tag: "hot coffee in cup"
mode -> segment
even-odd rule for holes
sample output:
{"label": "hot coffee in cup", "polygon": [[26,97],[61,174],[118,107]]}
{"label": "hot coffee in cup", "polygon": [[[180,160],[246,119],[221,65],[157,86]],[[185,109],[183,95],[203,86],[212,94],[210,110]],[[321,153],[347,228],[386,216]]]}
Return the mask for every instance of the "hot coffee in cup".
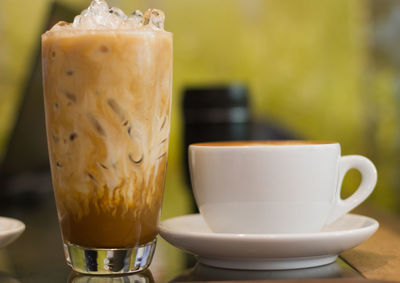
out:
{"label": "hot coffee in cup", "polygon": [[[304,141],[245,141],[241,142],[217,142],[192,144],[189,148],[189,160],[191,177],[195,198],[201,214],[213,232],[230,233],[300,233],[315,232],[344,215],[364,201],[373,190],[377,180],[376,168],[370,160],[362,156],[357,155],[341,156],[340,143],[332,142]],[[340,196],[341,185],[346,172],[351,169],[357,169],[362,175],[361,184],[353,195],[343,201]]]}

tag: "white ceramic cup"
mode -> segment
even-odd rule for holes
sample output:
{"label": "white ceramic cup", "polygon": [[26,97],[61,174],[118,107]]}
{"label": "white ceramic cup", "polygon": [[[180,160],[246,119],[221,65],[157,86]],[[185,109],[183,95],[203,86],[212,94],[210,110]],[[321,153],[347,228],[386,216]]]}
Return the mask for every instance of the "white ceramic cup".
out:
{"label": "white ceramic cup", "polygon": [[[192,186],[199,210],[205,221],[213,232],[250,234],[259,233],[300,233],[317,232],[325,225],[330,223],[344,215],[364,201],[374,189],[377,179],[376,168],[370,160],[362,156],[357,155],[341,156],[340,143],[304,141],[259,141],[255,142],[222,142],[193,144],[189,146],[189,161]],[[358,170],[362,176],[361,184],[352,196],[344,200],[340,197],[341,185],[346,172],[353,168]]]}

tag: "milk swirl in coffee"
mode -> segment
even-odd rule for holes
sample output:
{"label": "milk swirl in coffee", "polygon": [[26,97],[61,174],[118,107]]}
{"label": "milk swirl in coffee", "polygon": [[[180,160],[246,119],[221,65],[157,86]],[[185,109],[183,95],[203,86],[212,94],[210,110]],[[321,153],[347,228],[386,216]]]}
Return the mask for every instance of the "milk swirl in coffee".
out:
{"label": "milk swirl in coffee", "polygon": [[60,22],[42,36],[43,72],[44,97],[46,113],[46,124],[53,184],[64,241],[85,247],[108,248],[131,247],[151,241],[155,238],[162,199],[168,151],[172,81],[172,35],[164,30],[164,15],[160,10],[136,11],[128,16],[117,8],[109,8],[105,1],[95,0],[71,24]]}

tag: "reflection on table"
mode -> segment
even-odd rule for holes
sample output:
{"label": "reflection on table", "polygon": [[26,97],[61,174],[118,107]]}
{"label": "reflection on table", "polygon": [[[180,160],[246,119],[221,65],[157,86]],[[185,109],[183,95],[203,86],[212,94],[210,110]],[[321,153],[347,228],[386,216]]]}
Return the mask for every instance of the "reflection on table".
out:
{"label": "reflection on table", "polygon": [[203,281],[216,281],[239,280],[268,280],[291,279],[325,278],[352,277],[359,277],[358,273],[339,259],[338,261],[330,264],[318,267],[301,269],[289,270],[263,271],[259,270],[256,271],[252,270],[235,270],[216,268],[211,267],[198,263],[191,269],[179,275],[170,281],[168,282],[180,282]]}
{"label": "reflection on table", "polygon": [[140,273],[127,275],[128,276],[103,276],[85,275],[72,272],[71,273],[68,279],[67,283],[101,283],[153,283],[155,282],[152,275],[151,270],[147,270]]}

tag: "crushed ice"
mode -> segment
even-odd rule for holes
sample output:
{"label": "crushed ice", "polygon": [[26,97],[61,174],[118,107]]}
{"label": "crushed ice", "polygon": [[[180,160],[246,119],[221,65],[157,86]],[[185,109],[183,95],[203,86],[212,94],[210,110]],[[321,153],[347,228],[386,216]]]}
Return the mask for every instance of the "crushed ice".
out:
{"label": "crushed ice", "polygon": [[136,29],[141,27],[148,28],[155,30],[164,30],[164,25],[165,15],[161,10],[153,9],[148,9],[144,14],[138,9],[128,16],[120,9],[115,7],[110,8],[105,0],[93,0],[88,8],[82,11],[81,14],[75,17],[72,26],[78,29]]}

